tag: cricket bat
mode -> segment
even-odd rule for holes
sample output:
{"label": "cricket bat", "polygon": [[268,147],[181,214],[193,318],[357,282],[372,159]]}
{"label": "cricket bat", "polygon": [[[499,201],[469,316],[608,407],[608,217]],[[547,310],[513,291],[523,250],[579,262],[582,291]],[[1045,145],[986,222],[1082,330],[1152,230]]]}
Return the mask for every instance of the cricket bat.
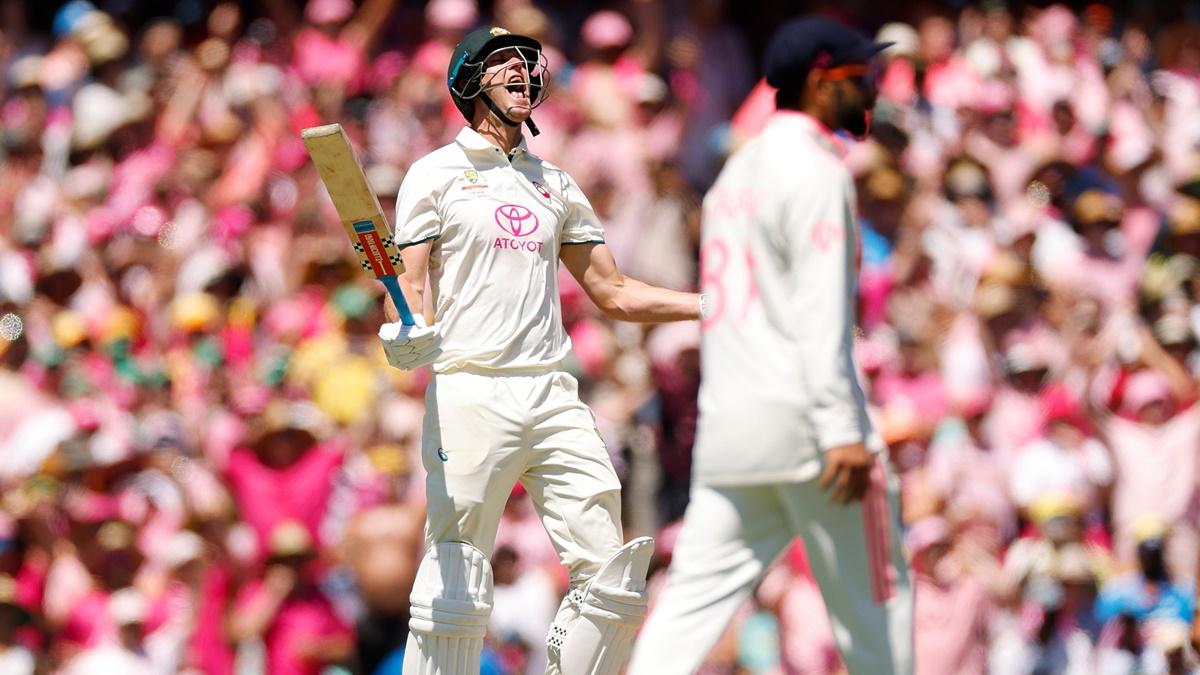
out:
{"label": "cricket bat", "polygon": [[301,138],[330,196],[364,271],[371,272],[382,282],[399,312],[402,324],[410,326],[414,324],[414,319],[401,290],[397,275],[404,272],[403,263],[377,197],[367,182],[365,174],[341,125],[336,123],[302,129]]}

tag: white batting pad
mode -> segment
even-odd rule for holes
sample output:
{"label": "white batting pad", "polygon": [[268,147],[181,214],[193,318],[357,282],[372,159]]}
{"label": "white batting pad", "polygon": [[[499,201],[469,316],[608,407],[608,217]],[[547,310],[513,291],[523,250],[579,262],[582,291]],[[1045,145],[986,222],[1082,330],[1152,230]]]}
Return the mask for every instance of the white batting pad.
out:
{"label": "white batting pad", "polygon": [[629,658],[636,632],[646,614],[646,578],[653,551],[653,540],[643,536],[626,544],[604,563],[596,574],[580,589],[571,590],[547,638],[550,660],[547,672],[553,675],[616,675]]}
{"label": "white batting pad", "polygon": [[426,553],[416,575],[410,601],[410,634],[405,654],[403,672],[407,675],[477,675],[480,670],[480,655],[493,601],[493,579],[490,563],[481,551],[466,543],[449,542],[438,545]]}

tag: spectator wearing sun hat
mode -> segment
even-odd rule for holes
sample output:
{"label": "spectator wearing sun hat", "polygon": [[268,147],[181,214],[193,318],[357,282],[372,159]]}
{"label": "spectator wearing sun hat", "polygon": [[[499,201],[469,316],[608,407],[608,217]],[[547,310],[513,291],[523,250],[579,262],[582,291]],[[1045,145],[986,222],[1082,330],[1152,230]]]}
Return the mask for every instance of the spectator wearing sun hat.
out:
{"label": "spectator wearing sun hat", "polygon": [[164,543],[160,558],[166,569],[166,586],[158,603],[166,615],[166,624],[178,632],[184,641],[180,649],[180,671],[186,673],[203,673],[207,675],[231,675],[234,671],[234,651],[225,634],[225,616],[228,611],[232,580],[229,567],[222,555],[201,536],[190,530],[181,530],[170,536]]}
{"label": "spectator wearing sun hat", "polygon": [[1003,573],[998,581],[1001,596],[1010,601],[1018,599],[1029,580],[1038,577],[1049,577],[1052,573],[1058,553],[1066,546],[1083,543],[1084,539],[1082,506],[1074,496],[1068,493],[1050,493],[1039,497],[1028,509],[1028,518],[1032,526],[1029,532],[1012,543],[1004,559]]}
{"label": "spectator wearing sun hat", "polygon": [[1006,627],[1010,632],[997,640],[992,662],[993,672],[1035,672],[1078,673],[1091,672],[1095,644],[1101,633],[1101,625],[1094,615],[1095,581],[1092,557],[1083,545],[1073,542],[1058,550],[1044,571],[1027,579],[1023,592],[1020,618],[1017,623]]}
{"label": "spectator wearing sun hat", "polygon": [[274,529],[279,523],[289,520],[302,521],[314,539],[319,537],[333,487],[330,476],[342,463],[345,457],[344,448],[338,439],[331,436],[331,425],[327,417],[312,402],[276,400],[254,419],[248,442],[231,453],[226,473],[242,518],[254,528],[264,550]]}
{"label": "spectator wearing sun hat", "polygon": [[1165,376],[1154,370],[1147,369],[1133,373],[1125,383],[1121,403],[1122,416],[1092,408],[1095,426],[1101,438],[1112,451],[1115,477],[1111,510],[1115,530],[1118,559],[1127,564],[1133,562],[1136,547],[1134,532],[1136,520],[1149,510],[1174,530],[1168,549],[1167,558],[1175,574],[1190,577],[1195,569],[1197,540],[1196,525],[1200,518],[1200,456],[1195,450],[1200,446],[1200,404],[1176,412],[1177,405]]}
{"label": "spectator wearing sun hat", "polygon": [[1078,238],[1079,253],[1077,258],[1061,261],[1060,274],[1055,276],[1077,293],[1093,296],[1109,307],[1123,307],[1129,305],[1137,288],[1143,262],[1141,251],[1132,250],[1121,229],[1127,213],[1124,203],[1115,194],[1094,187],[1083,191],[1073,200],[1067,220]]}
{"label": "spectator wearing sun hat", "polygon": [[113,594],[105,610],[106,617],[115,627],[115,636],[91,646],[68,662],[62,672],[66,675],[88,675],[102,672],[121,673],[125,675],[155,675],[158,666],[173,669],[169,664],[155,664],[147,653],[145,641],[146,627],[149,609],[145,599],[137,590],[126,588]]}
{"label": "spectator wearing sun hat", "polygon": [[380,33],[395,1],[366,3],[357,11],[353,0],[312,0],[305,5],[304,14],[305,25],[296,33],[294,46],[292,66],[306,84],[341,87],[345,93],[355,93],[360,89],[366,69],[366,52]]}
{"label": "spectator wearing sun hat", "polygon": [[988,441],[999,453],[1011,457],[1019,448],[1040,435],[1042,424],[1038,396],[1049,375],[1051,367],[1051,357],[1043,341],[1010,337],[1011,343],[1003,346],[1000,364],[1004,378],[999,382],[994,395],[991,409],[984,424],[984,433]]}
{"label": "spectator wearing sun hat", "polygon": [[1006,539],[1016,533],[1015,511],[1009,492],[1011,460],[998,454],[983,434],[983,424],[990,408],[994,392],[991,386],[981,385],[977,389],[950,397],[953,416],[943,421],[936,429],[929,448],[926,476],[930,489],[943,501],[943,516],[952,523],[969,522],[985,526]]}
{"label": "spectator wearing sun hat", "polygon": [[1041,434],[1020,449],[1012,469],[1011,484],[1013,499],[1018,507],[1027,508],[1039,497],[1047,493],[1066,492],[1075,495],[1087,510],[1100,509],[1103,503],[1102,492],[1113,480],[1113,470],[1107,449],[1092,436],[1081,404],[1065,386],[1056,383],[1042,390],[1039,398],[1044,427]]}
{"label": "spectator wearing sun hat", "polygon": [[305,523],[287,519],[273,527],[269,536],[267,566],[261,578],[251,581],[239,591],[230,631],[235,640],[260,638],[265,642],[267,671],[275,675],[319,675],[325,666],[345,662],[354,652],[354,632],[337,615],[331,602],[319,585],[318,569],[313,564],[320,554]]}
{"label": "spectator wearing sun hat", "polygon": [[932,516],[913,523],[905,534],[905,545],[913,560],[915,595],[914,619],[915,659],[919,672],[925,674],[981,674],[987,672],[986,640],[980,638],[986,634],[992,605],[991,593],[976,571],[972,569],[964,556],[955,551],[949,524],[940,517]]}
{"label": "spectator wearing sun hat", "polygon": [[1196,607],[1191,577],[1173,576],[1167,567],[1165,552],[1169,531],[1166,523],[1155,515],[1147,513],[1138,518],[1133,533],[1133,542],[1136,547],[1137,568],[1110,581],[1102,588],[1096,615],[1103,621],[1108,621],[1118,616],[1127,615],[1143,624],[1158,620],[1189,622]]}
{"label": "spectator wearing sun hat", "polygon": [[628,125],[632,122],[636,83],[644,72],[644,66],[629,48],[634,39],[634,29],[629,19],[619,12],[605,9],[594,13],[585,20],[581,30],[582,43],[589,52],[588,58],[575,69],[570,85],[582,112],[592,124],[602,128],[615,129]]}

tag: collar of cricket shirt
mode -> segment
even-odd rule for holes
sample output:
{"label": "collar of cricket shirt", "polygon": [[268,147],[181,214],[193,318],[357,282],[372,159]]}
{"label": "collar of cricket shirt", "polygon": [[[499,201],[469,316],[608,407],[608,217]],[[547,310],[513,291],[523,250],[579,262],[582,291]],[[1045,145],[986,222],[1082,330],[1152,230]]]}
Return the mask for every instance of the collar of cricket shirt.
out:
{"label": "collar of cricket shirt", "polygon": [[[464,126],[454,140],[465,150],[469,152],[480,152],[496,154],[500,156],[504,156],[503,149],[493,144],[469,126]],[[524,135],[522,135],[516,147],[508,156],[510,161],[523,154],[528,154],[528,149]]]}
{"label": "collar of cricket shirt", "polygon": [[789,128],[799,128],[812,137],[820,145],[839,158],[844,158],[849,150],[845,142],[821,122],[807,113],[793,110],[776,110],[772,115],[769,122],[770,126],[785,126]]}

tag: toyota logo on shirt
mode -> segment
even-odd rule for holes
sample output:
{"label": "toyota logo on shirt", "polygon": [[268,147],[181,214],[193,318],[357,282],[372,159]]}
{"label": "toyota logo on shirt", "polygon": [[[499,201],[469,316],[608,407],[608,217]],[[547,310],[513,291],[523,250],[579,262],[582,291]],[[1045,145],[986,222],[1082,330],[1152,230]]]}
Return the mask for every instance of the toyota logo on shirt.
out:
{"label": "toyota logo on shirt", "polygon": [[535,232],[540,225],[536,215],[527,207],[514,204],[505,204],[498,207],[495,212],[495,221],[502,230],[516,237],[525,237]]}

